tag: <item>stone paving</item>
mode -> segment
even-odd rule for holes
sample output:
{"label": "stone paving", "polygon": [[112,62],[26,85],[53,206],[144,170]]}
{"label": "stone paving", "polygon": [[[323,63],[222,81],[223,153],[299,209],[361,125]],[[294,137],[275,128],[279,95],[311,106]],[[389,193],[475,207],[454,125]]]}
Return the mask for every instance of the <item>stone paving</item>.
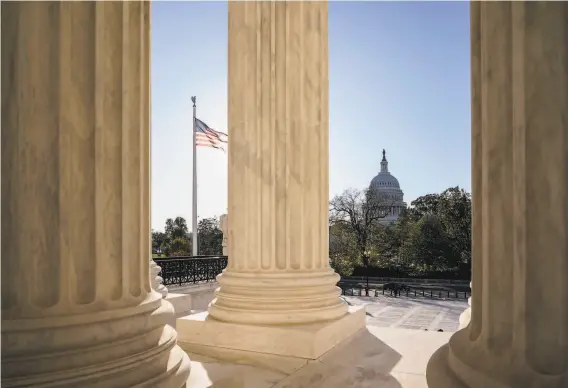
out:
{"label": "stone paving", "polygon": [[459,323],[459,316],[467,307],[467,301],[463,299],[435,299],[403,296],[395,297],[379,295],[375,297],[346,296],[342,297],[350,304],[355,305],[365,305],[367,313],[367,324],[379,327],[387,327],[435,331],[441,329],[445,332],[453,332],[457,331]]}

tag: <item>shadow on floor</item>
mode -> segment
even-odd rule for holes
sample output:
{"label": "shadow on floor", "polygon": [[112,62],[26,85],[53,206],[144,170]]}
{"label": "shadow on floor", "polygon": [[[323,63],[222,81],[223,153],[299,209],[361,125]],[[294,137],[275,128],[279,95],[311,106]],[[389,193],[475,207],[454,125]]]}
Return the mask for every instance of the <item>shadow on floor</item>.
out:
{"label": "shadow on floor", "polygon": [[380,387],[385,388],[401,388],[402,386],[397,379],[390,374],[391,371],[401,358],[400,354],[380,340],[365,328],[350,339],[334,348],[317,360],[306,365],[274,386],[274,388],[341,388],[345,387],[362,388]]}
{"label": "shadow on floor", "polygon": [[194,378],[188,381],[190,388],[203,388],[207,387],[220,388],[367,388],[373,387],[390,388],[403,388],[398,380],[390,374],[392,370],[401,358],[400,354],[380,340],[366,329],[362,329],[351,338],[335,347],[317,360],[309,361],[290,374],[272,371],[256,366],[234,364],[202,356],[192,355],[192,374]]}
{"label": "shadow on floor", "polygon": [[268,370],[255,366],[225,362],[199,355],[189,354],[192,361],[192,370],[186,388],[270,388],[286,377],[285,374]]}

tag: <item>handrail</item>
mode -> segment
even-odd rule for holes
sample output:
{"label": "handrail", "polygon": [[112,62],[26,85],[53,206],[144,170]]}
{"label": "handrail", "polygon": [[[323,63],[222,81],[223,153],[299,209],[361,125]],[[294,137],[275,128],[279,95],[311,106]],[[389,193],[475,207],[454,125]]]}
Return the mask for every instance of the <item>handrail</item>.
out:
{"label": "handrail", "polygon": [[[216,278],[223,270],[227,266],[228,260],[227,256],[218,256],[200,255],[198,256],[183,256],[157,257],[153,258],[154,262],[162,269],[159,274],[163,279],[163,284],[167,286],[214,282]],[[413,288],[421,284],[428,283],[431,285],[465,285],[466,281],[459,280],[437,279],[403,278],[381,277],[369,277],[370,283],[378,283],[399,282],[413,284]],[[341,285],[345,288],[351,288],[350,283],[358,283],[365,278],[361,276],[355,276],[351,277],[345,277],[340,280]]]}
{"label": "handrail", "polygon": [[[446,284],[465,285],[469,285],[471,280],[453,279],[422,278],[396,277],[378,277],[374,276],[368,278],[370,282],[390,282],[395,281],[408,283],[421,284],[427,283],[428,284]],[[366,276],[350,276],[346,277],[342,277],[342,281],[361,281],[366,280]]]}
{"label": "handrail", "polygon": [[153,260],[157,262],[158,259],[158,261],[167,260],[178,260],[199,259],[210,259],[227,258],[227,256],[223,256],[221,255],[217,256],[205,255],[199,255],[195,256],[175,256],[157,257],[153,257]]}
{"label": "handrail", "polygon": [[390,291],[390,296],[422,297],[456,299],[466,299],[471,296],[471,292],[454,290],[429,288],[412,286],[402,284],[393,283],[381,285],[379,286],[373,285],[368,288],[366,286],[359,284],[349,284],[340,281],[336,284],[341,290],[342,295],[347,296],[373,297],[371,296],[378,297],[380,290],[384,296],[386,291]]}
{"label": "handrail", "polygon": [[215,281],[217,276],[226,268],[228,261],[226,256],[182,256],[176,257],[152,258],[161,269],[159,275],[163,280],[163,284],[167,286],[176,285],[181,286],[187,284],[192,284],[205,283]]}

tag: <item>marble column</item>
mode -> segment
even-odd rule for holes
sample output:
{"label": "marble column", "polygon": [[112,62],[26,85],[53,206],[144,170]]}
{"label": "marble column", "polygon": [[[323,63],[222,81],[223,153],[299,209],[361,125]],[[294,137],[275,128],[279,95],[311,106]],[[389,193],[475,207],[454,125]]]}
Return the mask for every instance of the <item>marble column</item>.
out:
{"label": "marble column", "polygon": [[486,388],[521,387],[557,388],[568,386],[568,36],[568,2],[471,2],[472,89],[473,239],[472,307],[470,324],[453,335],[448,344],[435,353],[429,363],[427,375],[429,387],[482,387]]}
{"label": "marble column", "polygon": [[188,356],[176,345],[176,331],[165,323],[173,314],[173,308],[151,289],[149,275],[150,241],[150,133],[149,128],[150,2],[3,2],[2,7],[2,131],[1,135],[2,183],[1,251],[2,255],[2,387],[48,386],[53,387],[184,387],[190,368]]}
{"label": "marble column", "polygon": [[222,321],[264,324],[313,322],[341,317],[347,310],[336,285],[339,277],[328,264],[328,41],[327,2],[229,2],[229,9],[229,140],[228,229],[230,245],[228,267],[218,279],[221,286],[216,300],[210,309],[210,315]]}
{"label": "marble column", "polygon": [[256,354],[282,355],[314,360],[365,325],[365,309],[351,309],[340,298],[341,291],[335,286],[340,277],[329,267],[328,250],[328,63],[327,2],[248,1],[244,2],[229,2],[229,104],[228,267],[217,277],[220,287],[207,313],[195,317],[189,316],[176,320],[182,346],[188,350],[220,358],[223,349],[248,352],[246,357]]}

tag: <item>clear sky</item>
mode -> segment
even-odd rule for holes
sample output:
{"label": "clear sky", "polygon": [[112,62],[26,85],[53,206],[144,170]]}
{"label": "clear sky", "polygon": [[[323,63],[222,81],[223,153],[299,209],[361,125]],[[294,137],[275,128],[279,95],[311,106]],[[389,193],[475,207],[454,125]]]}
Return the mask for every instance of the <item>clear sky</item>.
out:
{"label": "clear sky", "polygon": [[[469,4],[465,2],[330,2],[329,7],[330,95],[330,198],[348,188],[364,189],[380,170],[381,151],[385,147],[391,173],[398,178],[407,203],[422,195],[439,192],[451,186],[459,185],[469,191],[471,187],[470,160],[470,73],[469,50]],[[152,229],[163,230],[165,218],[180,216],[186,218],[191,228],[192,162],[191,132],[192,126],[191,95],[197,96],[197,116],[211,127],[227,132],[227,2],[152,2]],[[221,215],[227,208],[227,155],[214,149],[198,148],[198,216],[202,218]]]}

